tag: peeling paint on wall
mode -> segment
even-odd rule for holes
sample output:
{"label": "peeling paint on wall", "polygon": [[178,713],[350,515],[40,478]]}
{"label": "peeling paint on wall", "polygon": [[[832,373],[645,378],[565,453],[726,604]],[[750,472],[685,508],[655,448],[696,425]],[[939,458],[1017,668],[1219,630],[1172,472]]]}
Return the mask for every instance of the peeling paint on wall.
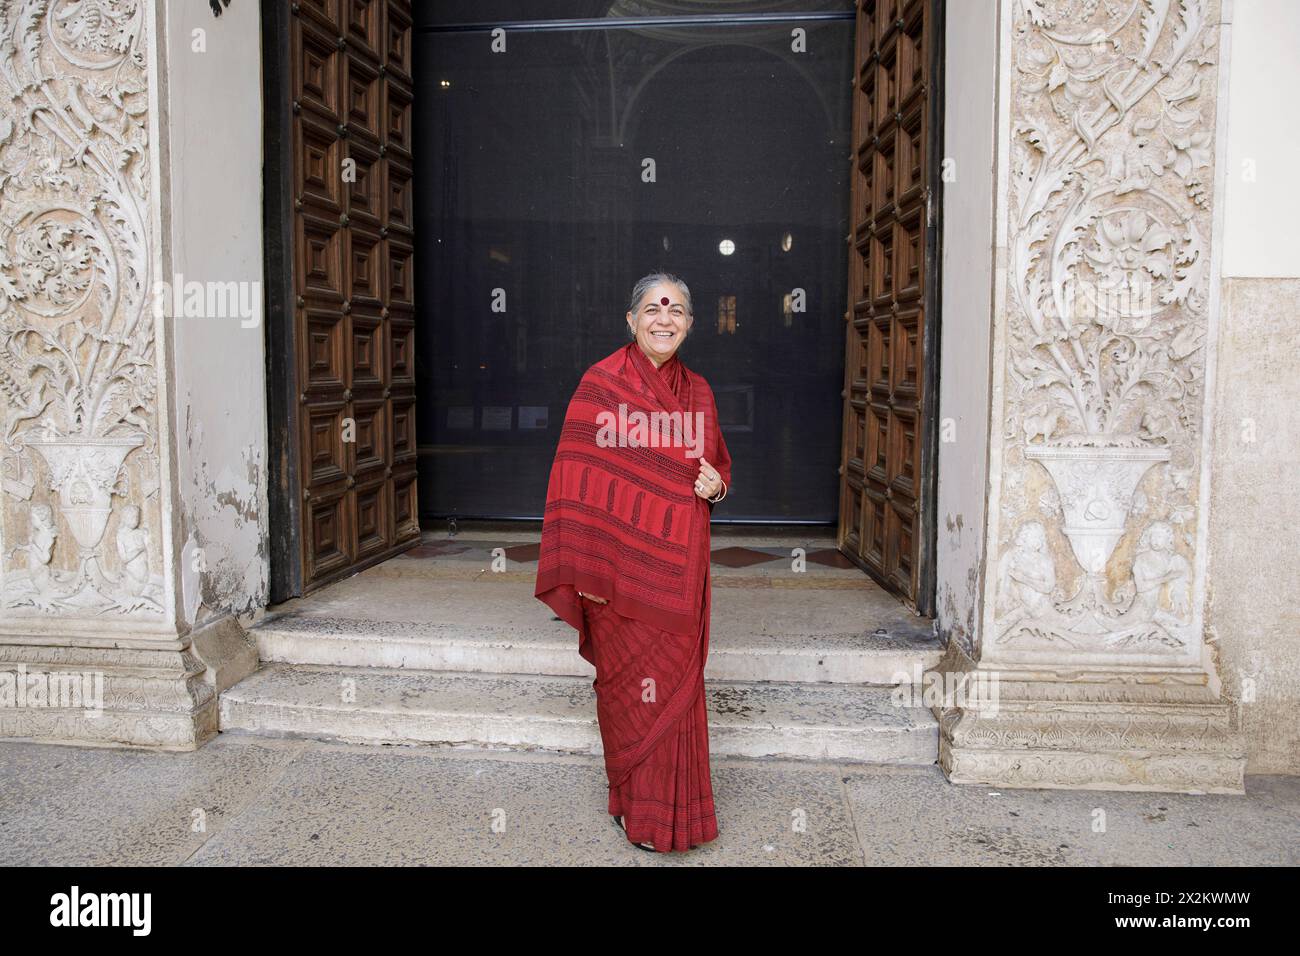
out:
{"label": "peeling paint on wall", "polygon": [[[265,328],[247,326],[241,317],[218,314],[177,316],[170,325],[176,366],[173,396],[175,419],[184,431],[178,450],[181,540],[191,535],[195,549],[181,564],[181,579],[195,594],[191,623],[200,625],[227,614],[241,615],[264,607],[269,597]],[[169,168],[171,250],[175,275],[190,283],[254,290],[264,289],[262,198],[261,22],[257,4],[232,4],[216,25],[204,4],[168,4],[168,101],[161,120],[167,124],[172,149]],[[192,32],[201,28],[220,36],[201,57],[191,53]],[[218,128],[222,136],[214,142],[212,130]],[[250,302],[261,298],[250,290]]]}
{"label": "peeling paint on wall", "polygon": [[268,536],[264,447],[253,444],[244,445],[235,467],[225,463],[215,470],[206,452],[203,425],[195,421],[188,400],[185,415],[190,478],[186,499],[185,527],[194,537],[200,555],[198,568],[183,568],[183,574],[192,571],[198,573],[200,602],[210,615],[232,613],[237,615],[266,606],[269,590]]}

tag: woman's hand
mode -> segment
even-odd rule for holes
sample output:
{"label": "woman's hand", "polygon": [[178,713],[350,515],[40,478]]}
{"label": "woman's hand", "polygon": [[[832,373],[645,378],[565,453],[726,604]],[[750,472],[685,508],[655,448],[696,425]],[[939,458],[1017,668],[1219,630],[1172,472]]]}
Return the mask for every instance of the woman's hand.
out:
{"label": "woman's hand", "polygon": [[718,472],[707,460],[701,457],[700,471],[695,482],[694,490],[697,496],[706,499],[714,498],[721,492],[723,487],[722,480]]}
{"label": "woman's hand", "polygon": [[608,603],[607,599],[601,598],[581,592],[577,592],[580,597],[585,598],[599,604],[604,604]]}

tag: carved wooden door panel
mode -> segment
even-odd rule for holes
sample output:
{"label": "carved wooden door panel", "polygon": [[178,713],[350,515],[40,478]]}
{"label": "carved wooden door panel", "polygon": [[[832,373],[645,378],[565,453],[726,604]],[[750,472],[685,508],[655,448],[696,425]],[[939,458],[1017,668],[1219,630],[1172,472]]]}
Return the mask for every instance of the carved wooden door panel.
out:
{"label": "carved wooden door panel", "polygon": [[938,201],[931,191],[938,92],[937,3],[933,0],[860,0],[857,13],[853,122],[854,166],[851,191],[849,276],[839,546],[843,552],[920,613],[932,613],[932,428],[934,339],[936,232],[931,218]]}
{"label": "carved wooden door panel", "polygon": [[412,37],[410,0],[299,0],[291,6],[289,63],[292,141],[292,269],[294,285],[292,367],[297,389],[296,443],[302,592],[389,556],[418,540],[415,418],[412,162]]}

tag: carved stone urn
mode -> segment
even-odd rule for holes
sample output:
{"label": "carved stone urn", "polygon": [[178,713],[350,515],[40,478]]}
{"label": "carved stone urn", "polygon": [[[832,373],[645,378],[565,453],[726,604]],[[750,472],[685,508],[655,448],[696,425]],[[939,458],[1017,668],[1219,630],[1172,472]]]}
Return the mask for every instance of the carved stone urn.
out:
{"label": "carved stone urn", "polygon": [[1039,462],[1052,477],[1061,500],[1064,521],[1062,530],[1070,542],[1076,558],[1091,578],[1101,576],[1114,549],[1123,534],[1133,495],[1140,481],[1153,464],[1170,460],[1167,447],[1102,445],[1092,446],[1029,445],[1024,450],[1025,457]]}
{"label": "carved stone urn", "polygon": [[44,460],[50,472],[49,488],[59,494],[59,509],[83,553],[93,552],[101,541],[112,511],[111,502],[113,490],[127,455],[145,442],[144,435],[100,438],[27,438],[24,444],[38,452]]}

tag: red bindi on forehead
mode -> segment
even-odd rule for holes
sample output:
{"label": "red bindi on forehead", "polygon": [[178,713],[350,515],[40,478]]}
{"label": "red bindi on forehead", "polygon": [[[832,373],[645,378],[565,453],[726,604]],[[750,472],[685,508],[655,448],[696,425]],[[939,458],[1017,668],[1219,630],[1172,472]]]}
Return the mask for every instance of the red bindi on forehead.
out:
{"label": "red bindi on forehead", "polygon": [[660,301],[661,305],[667,306],[670,301],[668,297],[664,296]]}

